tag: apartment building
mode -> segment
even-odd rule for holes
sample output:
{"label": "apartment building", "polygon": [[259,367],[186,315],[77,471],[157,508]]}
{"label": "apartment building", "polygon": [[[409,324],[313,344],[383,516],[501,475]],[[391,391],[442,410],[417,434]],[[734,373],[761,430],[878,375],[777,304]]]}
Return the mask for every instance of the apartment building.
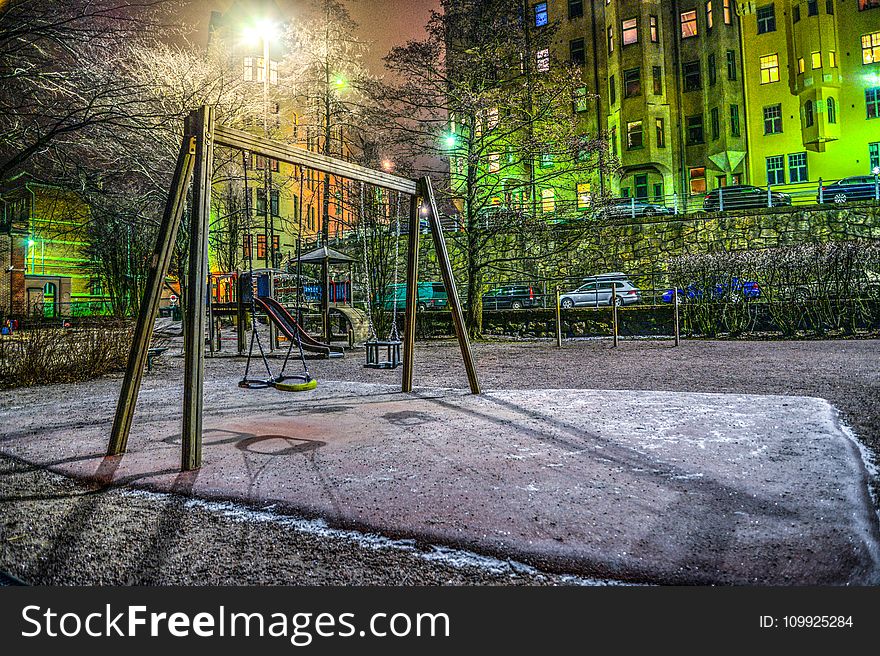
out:
{"label": "apartment building", "polygon": [[600,97],[580,106],[584,130],[605,132],[620,165],[619,176],[593,182],[611,194],[678,203],[697,202],[707,190],[738,183],[789,184],[868,173],[879,164],[880,118],[880,0],[788,0],[773,2],[736,2],[729,0],[551,0],[530,4],[528,19],[535,30],[557,25],[554,56],[582,66],[585,89]]}

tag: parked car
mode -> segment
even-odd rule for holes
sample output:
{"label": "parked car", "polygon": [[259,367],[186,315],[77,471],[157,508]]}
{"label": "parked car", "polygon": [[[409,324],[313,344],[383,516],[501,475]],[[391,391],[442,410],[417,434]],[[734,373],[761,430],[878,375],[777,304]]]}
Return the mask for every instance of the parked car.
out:
{"label": "parked car", "polygon": [[[440,310],[448,308],[448,296],[443,282],[419,282],[417,290],[417,307],[418,311],[431,310]],[[406,301],[406,284],[397,284],[390,287],[388,292],[382,298],[382,307],[386,310],[391,310],[396,305],[398,310],[405,309]]]}
{"label": "parked car", "polygon": [[853,176],[842,179],[835,183],[828,185],[823,185],[821,195],[817,195],[817,202],[833,202],[839,204],[843,204],[853,200],[867,200],[876,198],[877,190],[877,177],[869,175],[863,176]]}
{"label": "parked car", "polygon": [[540,306],[540,299],[536,296],[534,288],[528,285],[516,285],[512,286],[506,286],[493,289],[483,295],[482,300],[483,309],[512,309],[516,310],[520,309]]}
{"label": "parked car", "polygon": [[[733,185],[735,186],[722,187],[714,189],[705,196],[703,203],[703,209],[707,211],[716,211],[720,209],[723,195],[723,205],[725,210],[732,210],[750,208],[759,208],[768,207],[768,189],[749,185]],[[770,198],[773,206],[789,206],[793,203],[790,195],[780,192],[770,191]]]}
{"label": "parked car", "polygon": [[582,306],[594,306],[615,304],[619,306],[637,303],[641,301],[641,292],[623,274],[619,273],[588,277],[584,279],[584,284],[572,291],[566,292],[560,296],[560,306],[564,309]]}
{"label": "parked car", "polygon": [[614,218],[637,217],[647,217],[661,215],[670,215],[675,214],[673,210],[661,204],[652,203],[644,199],[626,197],[612,199],[601,210],[601,214],[606,217]]}
{"label": "parked car", "polygon": [[[754,299],[761,296],[761,289],[757,282],[751,281],[741,281],[735,277],[726,282],[718,283],[710,290],[711,300],[719,300],[732,292],[732,300],[747,299]],[[705,291],[692,282],[687,288],[678,290],[680,304],[701,299],[705,296]],[[662,301],[668,303],[674,303],[675,289],[668,289],[661,297]]]}

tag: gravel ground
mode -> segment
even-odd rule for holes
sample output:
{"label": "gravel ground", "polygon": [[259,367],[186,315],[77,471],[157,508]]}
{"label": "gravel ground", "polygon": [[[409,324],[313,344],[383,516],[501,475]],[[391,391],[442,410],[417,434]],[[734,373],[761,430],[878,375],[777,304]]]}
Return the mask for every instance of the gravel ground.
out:
{"label": "gravel ground", "polygon": [[[537,571],[514,562],[504,562],[412,544],[318,530],[279,517],[216,504],[192,503],[181,497],[92,488],[13,460],[0,458],[0,569],[33,584],[187,585],[216,584],[487,585],[587,583],[564,575]],[[561,351],[548,342],[494,342],[473,345],[483,388],[529,388],[640,389],[819,396],[835,405],[872,453],[880,451],[880,341],[751,342],[747,341],[686,341],[676,350],[669,341],[625,340],[617,350],[604,340],[567,342]],[[416,385],[459,387],[467,386],[456,343],[418,344],[415,371]],[[308,365],[319,379],[395,383],[401,372],[378,372],[362,368],[362,351],[338,361],[311,360]],[[182,378],[182,359],[166,356],[151,374],[175,383]],[[208,360],[208,376],[244,369],[241,359],[222,357]]]}

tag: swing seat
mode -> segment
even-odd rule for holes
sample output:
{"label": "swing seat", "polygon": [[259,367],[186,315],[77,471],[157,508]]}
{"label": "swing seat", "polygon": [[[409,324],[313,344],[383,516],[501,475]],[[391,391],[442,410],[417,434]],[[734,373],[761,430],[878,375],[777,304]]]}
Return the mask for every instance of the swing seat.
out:
{"label": "swing seat", "polygon": [[381,340],[376,339],[365,342],[366,354],[366,361],[363,367],[374,369],[396,369],[401,363],[400,349],[402,342],[399,340]]}
{"label": "swing seat", "polygon": [[300,392],[314,390],[318,384],[318,380],[310,377],[312,376],[304,375],[302,376],[284,376],[270,383],[274,388],[280,391],[293,392]]}
{"label": "swing seat", "polygon": [[270,387],[274,384],[271,380],[261,379],[254,379],[244,378],[238,384],[238,388],[249,389],[265,389]]}

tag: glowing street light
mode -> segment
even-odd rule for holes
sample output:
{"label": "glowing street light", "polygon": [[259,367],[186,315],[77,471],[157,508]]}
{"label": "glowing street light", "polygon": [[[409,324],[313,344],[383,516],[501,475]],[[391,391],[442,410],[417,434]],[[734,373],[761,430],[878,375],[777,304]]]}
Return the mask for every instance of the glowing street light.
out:
{"label": "glowing street light", "polygon": [[382,169],[387,172],[391,172],[394,170],[395,166],[393,161],[389,159],[384,159],[381,164]]}
{"label": "glowing street light", "polygon": [[443,141],[444,145],[448,148],[454,148],[457,144],[457,136],[454,132],[450,132],[443,137]]}

